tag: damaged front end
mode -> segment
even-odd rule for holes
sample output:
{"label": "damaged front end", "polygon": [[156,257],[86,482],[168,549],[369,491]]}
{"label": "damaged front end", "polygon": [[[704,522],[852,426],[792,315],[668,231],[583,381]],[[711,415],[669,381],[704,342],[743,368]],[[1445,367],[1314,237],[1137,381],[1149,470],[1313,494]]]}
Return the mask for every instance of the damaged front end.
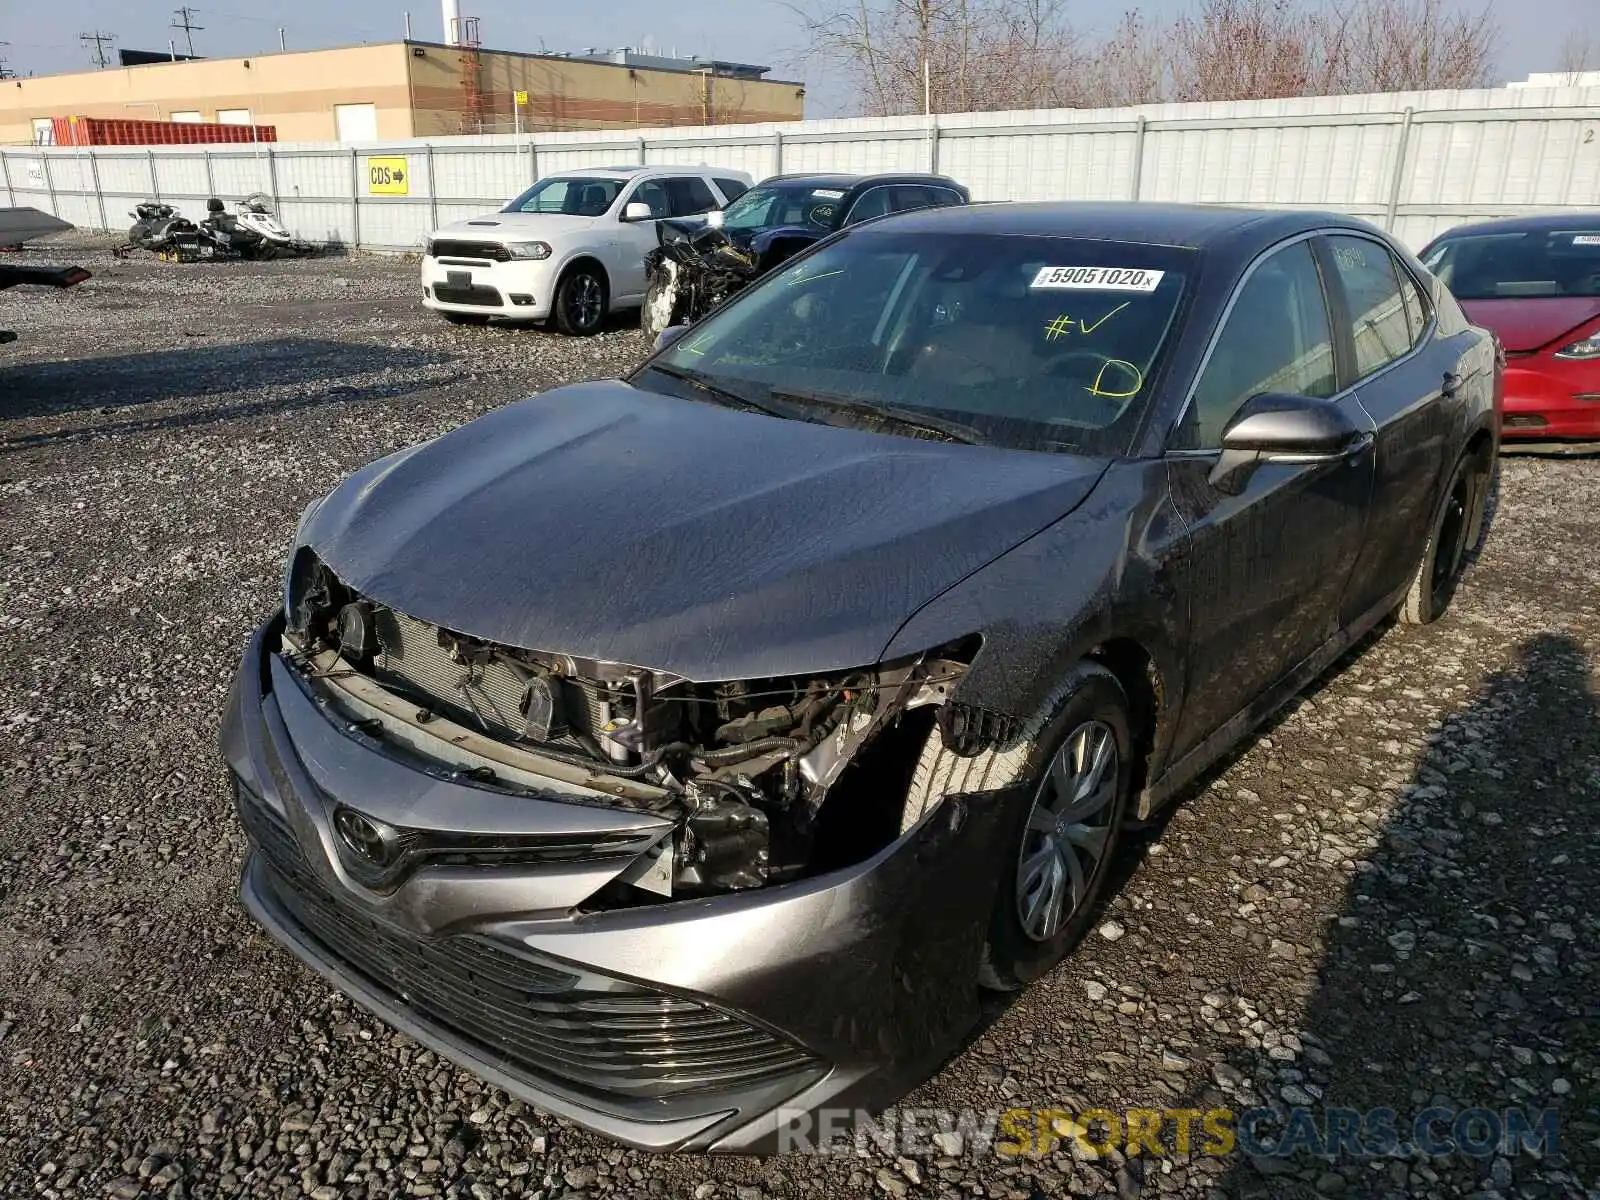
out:
{"label": "damaged front end", "polygon": [[646,255],[647,294],[641,319],[646,333],[653,337],[670,326],[697,322],[762,273],[763,268],[758,255],[732,241],[724,231],[714,226],[689,227],[668,220],[657,223],[658,246]]}
{"label": "damaged front end", "polygon": [[672,830],[584,902],[587,910],[626,908],[670,898],[703,897],[797,880],[863,860],[900,836],[908,768],[970,658],[972,646],[956,646],[834,675],[699,683],[643,667],[494,644],[414,618],[346,586],[309,549],[301,549],[292,569],[281,656],[340,721],[481,786],[627,808],[670,821]]}

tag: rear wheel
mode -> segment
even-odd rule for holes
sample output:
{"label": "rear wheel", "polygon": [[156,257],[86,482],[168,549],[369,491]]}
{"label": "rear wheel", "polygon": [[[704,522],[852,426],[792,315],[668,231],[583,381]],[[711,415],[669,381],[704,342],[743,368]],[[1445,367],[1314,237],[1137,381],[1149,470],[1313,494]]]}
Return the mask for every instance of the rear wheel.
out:
{"label": "rear wheel", "polygon": [[907,827],[949,794],[1026,786],[1026,802],[1008,815],[1010,843],[998,885],[978,980],[984,987],[1014,991],[1049,970],[1083,939],[1102,897],[1130,802],[1133,748],[1127,696],[1112,672],[1095,662],[1077,663],[1058,687],[1034,733],[1011,745],[961,759],[945,749],[938,729],[931,732],[916,770],[903,824]]}
{"label": "rear wheel", "polygon": [[1498,482],[1497,462],[1471,451],[1462,456],[1451,476],[1416,573],[1398,613],[1403,623],[1424,626],[1438,620],[1449,606],[1466,566],[1477,556],[1486,537]]}
{"label": "rear wheel", "polygon": [[576,336],[588,336],[598,332],[606,315],[608,302],[606,282],[596,267],[581,264],[568,271],[559,284],[554,299],[554,317],[557,328],[564,334]]}

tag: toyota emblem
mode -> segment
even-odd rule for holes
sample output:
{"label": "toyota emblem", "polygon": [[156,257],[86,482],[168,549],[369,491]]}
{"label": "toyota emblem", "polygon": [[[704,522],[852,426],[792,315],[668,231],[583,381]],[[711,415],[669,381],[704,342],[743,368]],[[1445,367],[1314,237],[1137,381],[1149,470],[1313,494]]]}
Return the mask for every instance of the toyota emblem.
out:
{"label": "toyota emblem", "polygon": [[399,831],[394,828],[350,808],[341,808],[335,813],[334,824],[341,847],[359,864],[366,867],[382,869],[393,865],[399,850]]}

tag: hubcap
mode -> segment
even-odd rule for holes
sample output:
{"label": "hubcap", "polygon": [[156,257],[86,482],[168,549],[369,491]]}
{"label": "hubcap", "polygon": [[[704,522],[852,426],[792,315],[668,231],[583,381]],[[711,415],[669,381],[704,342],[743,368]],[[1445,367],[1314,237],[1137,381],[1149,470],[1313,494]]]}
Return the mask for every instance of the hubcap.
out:
{"label": "hubcap", "polygon": [[1055,936],[1084,901],[1089,885],[1104,856],[1111,829],[1120,766],[1115,737],[1109,725],[1094,720],[1075,727],[1056,752],[1033,800],[1019,853],[1016,898],[1018,919],[1029,938],[1043,942]]}
{"label": "hubcap", "polygon": [[602,314],[603,302],[600,284],[593,276],[585,274],[574,278],[569,294],[568,310],[573,323],[580,327],[588,327],[598,322]]}

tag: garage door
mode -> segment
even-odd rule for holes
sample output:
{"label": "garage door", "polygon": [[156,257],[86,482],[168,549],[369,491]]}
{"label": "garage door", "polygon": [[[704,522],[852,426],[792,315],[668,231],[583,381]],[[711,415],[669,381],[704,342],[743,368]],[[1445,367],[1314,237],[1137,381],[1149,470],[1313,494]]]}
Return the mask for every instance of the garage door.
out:
{"label": "garage door", "polygon": [[343,104],[334,106],[337,139],[343,143],[376,141],[378,137],[375,104]]}

